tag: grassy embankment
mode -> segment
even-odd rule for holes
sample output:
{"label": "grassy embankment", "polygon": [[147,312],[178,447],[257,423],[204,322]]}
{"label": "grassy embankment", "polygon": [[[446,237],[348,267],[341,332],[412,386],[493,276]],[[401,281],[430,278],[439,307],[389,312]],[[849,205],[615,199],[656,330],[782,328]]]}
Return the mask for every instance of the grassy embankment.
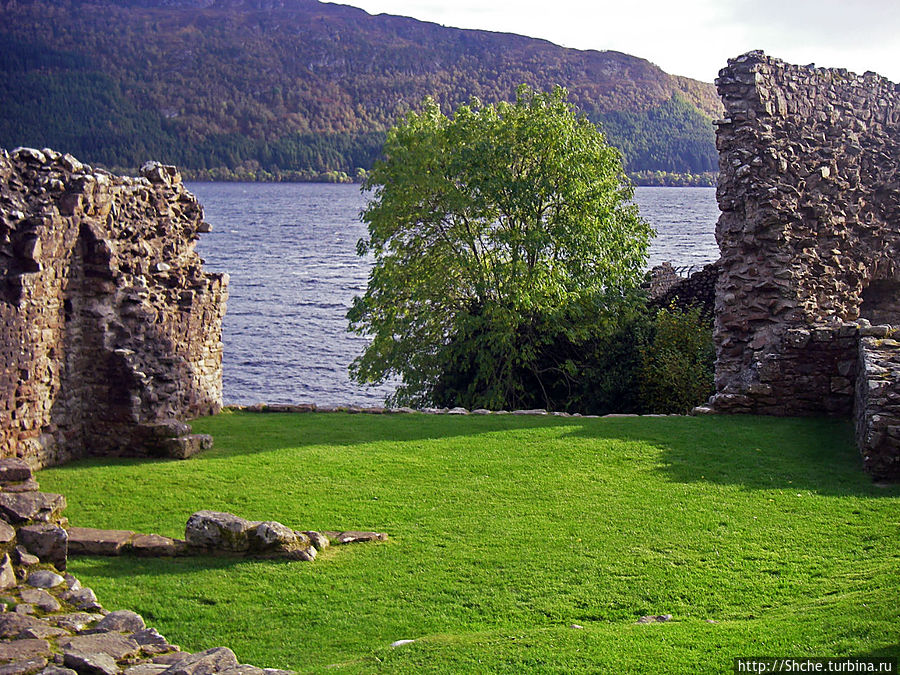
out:
{"label": "grassy embankment", "polygon": [[[900,580],[900,487],[876,488],[861,471],[848,424],[839,421],[748,418],[619,418],[586,420],[554,418],[228,414],[198,421],[194,429],[216,435],[216,449],[189,461],[88,461],[40,473],[41,488],[66,493],[72,525],[132,529],[181,537],[188,515],[199,508],[226,510],[251,519],[275,519],[299,529],[375,529],[390,533],[390,542],[333,548],[312,563],[214,558],[72,560],[71,569],[111,608],[134,608],[171,640],[193,650],[228,644],[244,662],[309,672],[731,672],[733,657],[744,655],[897,655],[900,651],[898,584]],[[668,623],[635,625],[641,615],[671,613]],[[389,643],[406,637],[417,642],[391,650]]]}

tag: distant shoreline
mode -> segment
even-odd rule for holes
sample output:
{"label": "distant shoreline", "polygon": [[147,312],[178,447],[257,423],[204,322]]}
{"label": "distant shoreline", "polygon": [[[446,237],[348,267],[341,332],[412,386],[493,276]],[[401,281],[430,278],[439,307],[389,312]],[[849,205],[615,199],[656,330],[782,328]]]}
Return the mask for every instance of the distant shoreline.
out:
{"label": "distant shoreline", "polygon": [[[224,182],[275,183],[351,184],[362,184],[365,174],[353,179],[343,172],[330,172],[326,174],[312,175],[293,172],[275,174],[266,172],[226,172],[222,170],[211,175],[206,171],[194,171],[180,168],[184,181],[216,183]],[[716,187],[717,174],[710,172],[699,174],[683,174],[647,171],[630,173],[629,177],[637,187]],[[131,170],[116,169],[114,173],[132,173]]]}

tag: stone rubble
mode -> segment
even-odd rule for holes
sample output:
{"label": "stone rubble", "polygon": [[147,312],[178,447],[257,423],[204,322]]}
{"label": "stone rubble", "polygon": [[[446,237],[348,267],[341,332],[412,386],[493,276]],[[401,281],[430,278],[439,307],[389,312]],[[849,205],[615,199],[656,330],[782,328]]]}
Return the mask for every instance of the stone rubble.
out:
{"label": "stone rubble", "polygon": [[279,558],[310,561],[315,559],[317,552],[334,545],[387,540],[387,534],[370,531],[297,531],[275,521],[249,521],[229,513],[209,511],[200,511],[191,515],[187,522],[184,541],[153,534],[146,535],[124,530],[109,530],[69,527],[68,555],[114,556],[123,555],[166,557],[190,555],[242,555],[266,558]]}
{"label": "stone rubble", "polygon": [[[148,628],[140,615],[128,610],[107,611],[100,605],[91,589],[84,587],[70,574],[63,575],[67,539],[59,539],[57,528],[64,532],[65,518],[60,514],[66,503],[61,496],[40,493],[28,467],[21,459],[0,459],[0,495],[8,495],[7,488],[23,484],[34,485],[34,492],[12,493],[30,495],[36,504],[51,504],[54,508],[18,510],[13,518],[8,512],[0,512],[0,554],[0,675],[43,675],[209,675],[288,675],[289,671],[266,669],[240,664],[231,649],[218,647],[195,653],[183,652],[152,628]],[[39,550],[48,550],[56,558],[63,549],[62,567],[56,567],[43,558],[25,566],[17,561],[27,539],[30,559]],[[23,541],[22,531],[30,532]]]}

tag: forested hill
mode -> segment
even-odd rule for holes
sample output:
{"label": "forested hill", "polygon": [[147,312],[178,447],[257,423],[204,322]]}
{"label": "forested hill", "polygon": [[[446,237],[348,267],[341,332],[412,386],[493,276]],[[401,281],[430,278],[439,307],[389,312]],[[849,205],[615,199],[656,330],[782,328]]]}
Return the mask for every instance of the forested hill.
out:
{"label": "forested hill", "polygon": [[408,18],[369,14],[357,8],[308,0],[0,0],[0,147],[49,146],[68,151],[91,163],[133,168],[151,157],[195,170],[238,169],[246,175],[293,172],[303,176],[338,171],[353,175],[358,169],[372,166],[388,126],[431,94],[447,111],[475,96],[486,102],[513,98],[519,83],[546,90],[559,83],[569,89],[572,101],[593,120],[601,123],[609,139],[623,151],[630,171],[704,172],[717,170],[712,123],[721,106],[712,85],[666,74],[648,61],[616,52],[579,51],[516,35],[448,28]]}

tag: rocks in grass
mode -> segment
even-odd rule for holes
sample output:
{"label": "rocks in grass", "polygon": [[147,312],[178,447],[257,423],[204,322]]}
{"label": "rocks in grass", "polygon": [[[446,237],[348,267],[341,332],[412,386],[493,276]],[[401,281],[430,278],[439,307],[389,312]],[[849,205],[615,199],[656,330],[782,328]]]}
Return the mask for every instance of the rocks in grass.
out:
{"label": "rocks in grass", "polygon": [[195,549],[208,552],[231,553],[277,557],[283,557],[291,559],[310,560],[315,559],[316,549],[308,536],[302,532],[295,531],[276,521],[249,521],[229,513],[210,511],[198,511],[191,516],[186,525],[185,538],[189,546]]}
{"label": "rocks in grass", "polygon": [[636,624],[642,624],[659,623],[666,622],[672,620],[673,615],[669,614],[662,615],[646,615],[637,620]]}

